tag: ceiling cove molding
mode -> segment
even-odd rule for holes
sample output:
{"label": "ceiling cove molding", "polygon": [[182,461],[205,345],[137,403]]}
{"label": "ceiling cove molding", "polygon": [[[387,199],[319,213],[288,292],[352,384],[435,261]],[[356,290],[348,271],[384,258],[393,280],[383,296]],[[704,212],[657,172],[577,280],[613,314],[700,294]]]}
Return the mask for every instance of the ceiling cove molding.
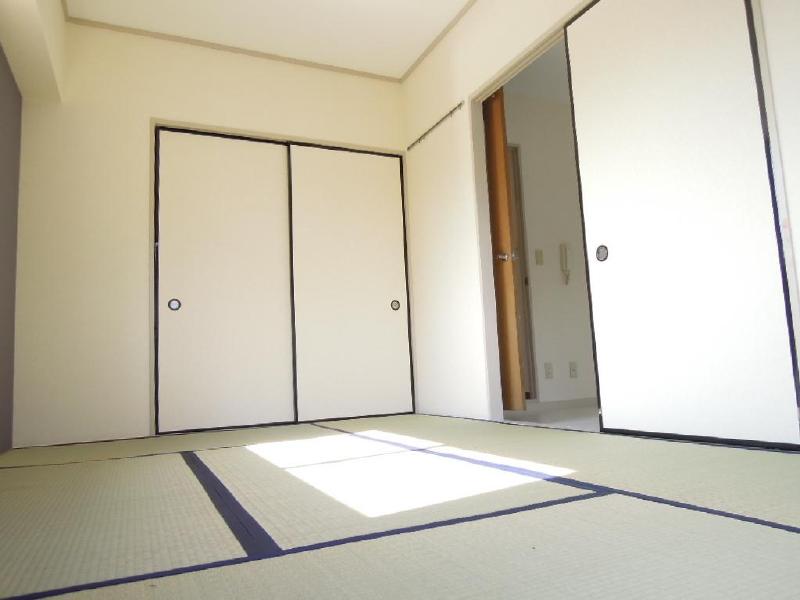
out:
{"label": "ceiling cove molding", "polygon": [[98,21],[70,16],[66,0],[61,0],[65,21],[69,23],[168,41],[189,44],[205,48],[308,67],[395,83],[403,83],[409,76],[455,26],[478,0],[469,0],[427,47],[399,78],[311,61],[296,59],[289,57],[200,40],[193,38],[144,30],[136,28],[115,25]]}
{"label": "ceiling cove molding", "polygon": [[175,35],[149,31],[136,28],[115,25],[93,20],[69,16],[66,0],[61,0],[66,22],[74,24],[168,41],[186,44],[258,58],[276,61],[329,71],[374,79],[394,83],[399,83],[401,79],[384,75],[309,61],[221,44]]}
{"label": "ceiling cove molding", "polygon": [[188,44],[209,49],[218,50],[253,57],[335,72],[374,79],[388,82],[399,83],[401,79],[388,76],[330,65],[251,50],[180,36],[148,31],[135,28],[113,25],[101,22],[68,16],[65,21],[73,24],[135,35],[168,41]]}
{"label": "ceiling cove molding", "polygon": [[447,25],[433,40],[412,64],[408,68],[398,80],[403,83],[410,75],[457,24],[462,18],[472,7],[478,0],[469,0],[455,16],[451,20]]}

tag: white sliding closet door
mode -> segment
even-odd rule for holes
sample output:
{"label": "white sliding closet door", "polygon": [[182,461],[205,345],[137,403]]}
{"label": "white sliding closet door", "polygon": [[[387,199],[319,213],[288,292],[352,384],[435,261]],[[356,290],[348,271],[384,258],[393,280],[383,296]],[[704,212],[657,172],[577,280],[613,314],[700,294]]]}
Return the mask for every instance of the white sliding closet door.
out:
{"label": "white sliding closet door", "polygon": [[[609,428],[788,443],[799,443],[798,417],[779,252],[745,6],[743,0],[601,0],[567,28],[597,351],[597,359],[604,427]],[[608,260],[600,263],[594,254],[600,245],[608,246]]]}
{"label": "white sliding closet door", "polygon": [[297,357],[298,414],[301,420],[408,412],[412,410],[406,296],[400,158],[292,145],[291,154]]}
{"label": "white sliding closet door", "polygon": [[[180,132],[161,131],[159,152],[158,342],[158,423],[161,432],[289,421],[294,419],[291,316],[287,146]],[[171,298],[181,301],[179,310],[169,308]]]}

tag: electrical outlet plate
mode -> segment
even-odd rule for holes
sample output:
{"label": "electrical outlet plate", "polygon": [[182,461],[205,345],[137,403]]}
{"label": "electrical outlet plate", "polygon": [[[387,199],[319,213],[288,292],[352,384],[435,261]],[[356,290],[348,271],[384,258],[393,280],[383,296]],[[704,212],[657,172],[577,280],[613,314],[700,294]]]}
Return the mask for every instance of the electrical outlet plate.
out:
{"label": "electrical outlet plate", "polygon": [[570,378],[576,378],[578,377],[577,370],[577,362],[573,361],[569,363],[569,374]]}
{"label": "electrical outlet plate", "polygon": [[552,363],[546,362],[544,365],[545,379],[553,379],[553,368]]}

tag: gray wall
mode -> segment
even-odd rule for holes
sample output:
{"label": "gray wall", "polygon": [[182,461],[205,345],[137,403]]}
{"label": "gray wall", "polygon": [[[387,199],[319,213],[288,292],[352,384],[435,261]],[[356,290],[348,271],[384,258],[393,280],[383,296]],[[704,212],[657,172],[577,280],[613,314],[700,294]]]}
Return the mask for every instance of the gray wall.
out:
{"label": "gray wall", "polygon": [[15,283],[16,265],[17,230],[21,112],[21,97],[4,54],[0,48],[0,452],[11,447],[12,425],[13,368]]}
{"label": "gray wall", "polygon": [[[566,48],[562,40],[521,72],[504,87],[508,142],[519,146],[520,173],[522,181],[523,219],[525,234],[537,384],[537,400],[542,401],[557,401],[595,398],[597,394],[580,208],[567,69]],[[569,278],[565,280],[561,268],[560,245],[567,245]],[[535,263],[536,250],[541,250],[542,264]],[[575,377],[570,372],[571,362],[578,369]],[[546,378],[547,364],[551,366],[552,378]]]}

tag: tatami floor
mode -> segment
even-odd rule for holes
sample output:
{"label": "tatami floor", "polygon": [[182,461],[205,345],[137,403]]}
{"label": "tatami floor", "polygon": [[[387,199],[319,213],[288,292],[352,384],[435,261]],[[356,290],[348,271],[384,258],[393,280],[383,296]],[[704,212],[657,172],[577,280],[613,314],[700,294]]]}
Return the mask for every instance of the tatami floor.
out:
{"label": "tatami floor", "polygon": [[399,598],[727,598],[797,598],[800,574],[800,454],[675,442],[416,415],[166,436],[149,439],[15,450],[0,456],[0,596],[22,598],[46,597],[182,599],[213,598]]}

